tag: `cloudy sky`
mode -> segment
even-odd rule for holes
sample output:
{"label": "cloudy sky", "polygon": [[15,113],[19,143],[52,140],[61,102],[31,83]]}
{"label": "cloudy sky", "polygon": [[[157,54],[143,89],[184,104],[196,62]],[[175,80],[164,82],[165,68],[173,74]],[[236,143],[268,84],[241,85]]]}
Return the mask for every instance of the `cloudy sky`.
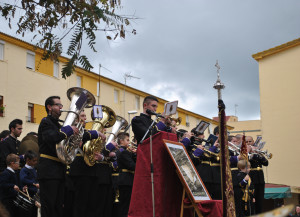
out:
{"label": "cloudy sky", "polygon": [[[217,115],[217,91],[212,89],[217,77],[215,64],[217,59],[221,68],[221,80],[227,86],[223,92],[223,98],[227,108],[226,115],[235,115],[235,103],[239,120],[252,120],[260,118],[260,103],[259,92],[258,63],[252,58],[252,54],[274,47],[300,37],[300,0],[294,0],[228,0],[224,1],[218,0],[154,0],[150,1],[132,0],[122,0],[122,8],[119,14],[134,15],[141,18],[132,22],[133,27],[137,30],[137,35],[127,35],[125,40],[118,40],[111,42],[106,41],[103,33],[97,33],[97,53],[93,53],[87,49],[83,48],[83,53],[87,55],[95,68],[93,71],[98,72],[99,64],[110,70],[101,69],[101,74],[117,81],[124,83],[124,72],[142,79],[127,79],[128,85],[170,101],[179,100],[179,106],[210,118]],[[13,36],[14,31],[9,30],[1,21],[0,28]]]}

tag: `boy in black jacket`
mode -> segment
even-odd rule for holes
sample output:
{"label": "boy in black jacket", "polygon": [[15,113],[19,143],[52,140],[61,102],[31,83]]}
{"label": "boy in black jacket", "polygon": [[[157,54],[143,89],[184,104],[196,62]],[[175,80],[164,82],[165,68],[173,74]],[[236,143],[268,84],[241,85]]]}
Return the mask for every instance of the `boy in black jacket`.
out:
{"label": "boy in black jacket", "polygon": [[18,216],[17,208],[14,204],[14,202],[13,202],[16,197],[19,190],[17,177],[15,171],[18,170],[20,162],[20,157],[15,154],[10,154],[6,157],[6,161],[7,167],[0,175],[0,179],[1,201],[7,210],[10,214],[11,217],[15,217]]}
{"label": "boy in black jacket", "polygon": [[119,216],[122,217],[127,217],[128,215],[129,208],[131,197],[133,182],[134,178],[134,174],[136,162],[135,154],[133,150],[131,150],[129,146],[130,142],[128,133],[119,133],[118,136],[118,144],[121,146],[119,155],[117,157],[117,161],[119,169],[119,178],[118,182],[119,190],[120,197],[119,198],[120,203],[119,204]]}
{"label": "boy in black jacket", "polygon": [[251,209],[253,204],[252,203],[254,200],[254,186],[249,175],[250,167],[250,163],[245,160],[240,160],[238,163],[238,167],[239,171],[236,178],[239,185],[239,190],[240,191],[234,192],[238,194],[238,198],[241,200],[237,203],[239,207],[237,207],[237,216],[243,217],[244,216],[249,216],[254,213],[252,209]]}
{"label": "boy in black jacket", "polygon": [[[36,166],[38,161],[38,157],[36,153],[30,150],[25,153],[25,159],[26,163],[24,167],[21,169],[20,174],[20,185],[21,187],[26,186],[28,187],[28,193],[32,199],[37,192],[39,188],[39,185],[37,179],[37,173],[35,167]],[[23,217],[36,217],[37,215],[37,207],[33,206],[31,209],[23,213]]]}

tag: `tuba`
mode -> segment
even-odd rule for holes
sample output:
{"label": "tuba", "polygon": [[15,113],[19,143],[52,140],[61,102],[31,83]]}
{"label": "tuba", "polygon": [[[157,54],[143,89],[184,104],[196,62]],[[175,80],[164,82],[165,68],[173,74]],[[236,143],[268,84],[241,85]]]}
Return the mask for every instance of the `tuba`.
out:
{"label": "tuba", "polygon": [[[101,137],[98,138],[90,141],[88,141],[83,145],[84,159],[85,163],[90,166],[93,166],[96,162],[94,158],[94,154],[101,151],[103,149],[105,141],[102,141]],[[102,119],[96,118],[94,118],[92,110],[92,118],[94,122],[91,130],[101,131],[104,128],[108,128],[114,125],[116,121],[116,116],[113,110],[106,106],[102,106],[102,111],[103,117]]]}
{"label": "tuba", "polygon": [[74,87],[67,90],[67,95],[71,103],[69,110],[64,112],[68,112],[65,120],[63,126],[68,126],[66,125],[75,126],[79,129],[79,135],[73,135],[68,138],[63,140],[58,144],[56,146],[56,150],[58,158],[64,163],[67,164],[71,164],[76,156],[77,149],[78,151],[82,140],[84,130],[82,122],[78,119],[81,112],[84,108],[88,108],[92,107],[95,103],[95,98],[92,93],[82,88]]}
{"label": "tuba", "polygon": [[105,146],[107,145],[115,139],[120,131],[120,130],[124,129],[128,126],[128,122],[123,118],[119,116],[117,116],[115,124],[114,124],[110,133],[110,136],[109,136],[105,145]]}

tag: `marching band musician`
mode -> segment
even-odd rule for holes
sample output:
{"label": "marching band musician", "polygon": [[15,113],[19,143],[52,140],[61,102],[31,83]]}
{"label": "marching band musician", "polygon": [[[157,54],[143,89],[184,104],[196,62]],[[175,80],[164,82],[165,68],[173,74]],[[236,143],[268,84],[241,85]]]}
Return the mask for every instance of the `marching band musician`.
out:
{"label": "marching band musician", "polygon": [[[152,112],[156,112],[158,105],[158,100],[156,97],[152,96],[146,96],[143,102],[143,113],[140,114],[140,116],[135,116],[132,120],[132,130],[137,140],[137,144],[139,144],[145,134],[152,123],[151,115],[147,113],[147,109],[151,110]],[[170,132],[170,129],[165,125],[167,124],[169,120],[162,118],[160,122],[156,124],[153,125],[152,134],[153,135],[160,131],[166,131]],[[149,138],[150,136],[150,130],[149,132],[145,138]]]}
{"label": "marching band musician", "polygon": [[129,147],[130,142],[128,133],[119,133],[118,137],[118,141],[121,147],[121,149],[117,159],[119,170],[119,177],[118,184],[120,196],[119,201],[120,201],[119,206],[119,217],[127,217],[128,215],[129,208],[131,197],[133,182],[136,162],[134,150]]}
{"label": "marching band musician", "polygon": [[265,182],[264,177],[264,173],[262,167],[263,166],[268,166],[269,163],[267,159],[261,154],[256,153],[255,151],[256,147],[253,146],[254,142],[253,138],[251,136],[247,136],[245,140],[246,140],[246,143],[248,147],[249,145],[250,155],[252,152],[252,156],[249,161],[250,161],[251,165],[251,169],[249,174],[253,182],[255,191],[254,190],[255,204],[255,214],[259,214],[262,213],[262,209],[264,197]]}
{"label": "marching band musician", "polygon": [[238,168],[238,173],[234,176],[235,182],[239,183],[237,189],[236,187],[234,193],[236,196],[236,216],[239,217],[249,216],[253,214],[254,213],[252,209],[252,204],[254,196],[254,188],[253,184],[249,175],[250,167],[250,163],[245,160],[239,160],[237,164]]}
{"label": "marching band musician", "polygon": [[[213,186],[212,189],[213,195],[212,193],[212,198],[216,200],[222,200],[221,181],[220,161],[220,159],[216,158],[217,157],[212,157],[211,160],[210,165],[212,169],[212,174],[213,178],[212,185]],[[241,157],[240,155],[236,156],[230,156],[229,160],[231,165],[237,164],[238,160],[242,158]],[[215,153],[218,153],[219,144],[217,139],[214,145],[209,150]],[[214,134],[215,136],[219,136],[219,128],[218,126],[214,128]]]}
{"label": "marching band musician", "polygon": [[[10,133],[8,137],[2,140],[0,148],[0,172],[2,172],[6,167],[6,157],[11,153],[18,155],[19,155],[19,152],[20,142],[17,138],[21,135],[23,127],[22,126],[23,122],[19,119],[15,119],[9,123],[9,129]],[[20,157],[21,163],[23,163],[23,157],[22,155],[18,157]]]}
{"label": "marching band musician", "polygon": [[[69,137],[74,134],[78,135],[79,131],[77,127],[68,125],[63,127],[59,124],[59,118],[61,114],[62,105],[59,96],[51,96],[46,99],[45,106],[48,116],[42,119],[38,129],[38,140],[40,156],[38,167],[38,178],[40,186],[41,214],[42,217],[52,217],[54,216],[59,217],[63,216],[63,207],[65,180],[66,166],[58,159],[56,151],[56,144]],[[83,138],[93,139],[98,138],[98,131],[91,131],[83,135]]]}
{"label": "marching band musician", "polygon": [[105,158],[101,161],[97,161],[96,164],[96,168],[97,172],[96,172],[98,183],[96,192],[98,193],[97,202],[96,216],[99,217],[110,217],[112,214],[112,210],[114,198],[113,197],[112,176],[113,170],[112,166],[112,162],[115,160],[116,156],[115,150],[117,149],[117,143],[113,141],[111,143],[107,144],[104,148],[101,153],[104,157]]}
{"label": "marching band musician", "polygon": [[19,192],[19,181],[17,177],[16,171],[18,170],[20,163],[20,157],[15,154],[12,153],[7,155],[6,159],[6,163],[7,167],[0,175],[0,200],[9,213],[10,217],[17,217],[19,216],[19,212],[17,207],[14,203],[14,199],[15,200],[17,196],[17,192]]}
{"label": "marching band musician", "polygon": [[[39,188],[39,184],[37,180],[37,173],[35,167],[38,161],[38,154],[31,150],[29,150],[25,153],[25,157],[24,157],[26,162],[25,166],[21,169],[20,174],[20,187],[27,186],[30,197],[33,198],[36,194],[37,193]],[[38,211],[36,206],[32,206],[31,208],[23,212],[22,217],[37,217],[37,211]]]}
{"label": "marching band musician", "polygon": [[[91,216],[95,216],[94,211],[98,204],[96,203],[98,195],[95,189],[97,185],[96,166],[88,166],[85,162],[82,154],[78,153],[73,161],[70,166],[69,176],[70,180],[69,185],[72,185],[66,187],[71,187],[70,191],[67,192],[72,194],[67,196],[64,205],[65,212],[64,216],[69,215],[73,217]],[[80,120],[85,128],[85,122],[87,118],[85,113],[83,110],[79,115]],[[106,138],[104,134],[98,131],[99,136],[104,140]],[[89,138],[84,136],[82,140],[82,144],[89,140]],[[101,161],[103,157],[98,155],[94,157]],[[89,133],[85,133],[84,135],[89,135]],[[85,198],[84,200],[81,198]]]}
{"label": "marching band musician", "polygon": [[211,156],[204,152],[204,147],[201,142],[201,144],[198,144],[197,147],[192,154],[191,157],[198,173],[202,180],[207,190],[212,197],[213,192],[213,188],[212,181],[213,181],[212,172],[211,165],[210,167]]}

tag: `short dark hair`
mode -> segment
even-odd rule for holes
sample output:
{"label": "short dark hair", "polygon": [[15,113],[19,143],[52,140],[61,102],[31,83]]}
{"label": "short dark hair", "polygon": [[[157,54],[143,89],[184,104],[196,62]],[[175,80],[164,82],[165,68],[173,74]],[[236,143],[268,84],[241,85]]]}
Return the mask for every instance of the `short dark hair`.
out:
{"label": "short dark hair", "polygon": [[10,163],[16,162],[20,160],[20,157],[17,155],[12,153],[8,155],[7,155],[6,159],[6,163],[8,166],[12,164]]}
{"label": "short dark hair", "polygon": [[38,136],[38,133],[34,132],[30,132],[26,134],[29,135]]}
{"label": "short dark hair", "polygon": [[129,134],[124,132],[120,132],[117,136],[118,140],[118,145],[120,142],[120,140],[123,140],[127,137],[129,137]]}
{"label": "short dark hair", "polygon": [[60,97],[58,96],[51,96],[47,98],[45,102],[45,108],[48,115],[49,111],[47,107],[47,105],[54,105],[54,103],[53,99],[60,99]]}
{"label": "short dark hair", "polygon": [[228,137],[228,141],[231,142],[234,137],[233,135],[229,135]]}
{"label": "short dark hair", "polygon": [[151,102],[149,101],[154,101],[158,102],[158,99],[156,97],[152,96],[148,96],[144,98],[143,104],[146,104],[144,103],[148,104]]}
{"label": "short dark hair", "polygon": [[3,139],[7,137],[10,133],[10,131],[8,130],[3,130],[0,134],[0,142],[2,138]]}
{"label": "short dark hair", "polygon": [[23,121],[19,119],[14,119],[14,120],[10,122],[9,126],[9,130],[11,133],[11,128],[14,128],[15,129],[17,124],[20,125],[24,124],[23,123]]}
{"label": "short dark hair", "polygon": [[213,134],[214,132],[214,136],[215,135],[219,134],[219,126],[216,126],[214,129]]}
{"label": "short dark hair", "polygon": [[27,159],[31,160],[38,157],[37,153],[31,150],[27,150],[29,151],[26,151],[24,157],[26,162]]}

